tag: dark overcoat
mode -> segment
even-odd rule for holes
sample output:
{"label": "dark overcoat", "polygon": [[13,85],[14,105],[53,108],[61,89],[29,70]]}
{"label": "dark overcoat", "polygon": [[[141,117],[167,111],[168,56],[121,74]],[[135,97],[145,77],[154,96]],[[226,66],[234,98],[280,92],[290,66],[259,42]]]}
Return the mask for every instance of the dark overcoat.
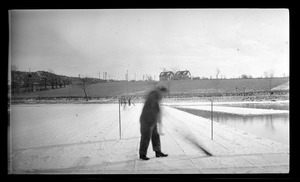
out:
{"label": "dark overcoat", "polygon": [[160,113],[159,102],[159,101],[161,98],[159,91],[155,90],[149,93],[147,97],[141,114],[140,119],[141,126],[151,126],[156,125],[159,118],[158,118]]}

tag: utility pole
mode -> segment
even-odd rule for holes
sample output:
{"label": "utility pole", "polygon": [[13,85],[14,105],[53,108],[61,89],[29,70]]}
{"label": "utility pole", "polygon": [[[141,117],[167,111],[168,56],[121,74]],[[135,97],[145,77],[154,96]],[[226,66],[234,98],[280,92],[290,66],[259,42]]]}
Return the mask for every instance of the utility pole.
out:
{"label": "utility pole", "polygon": [[213,101],[211,98],[210,102],[211,100],[211,138],[213,141]]}
{"label": "utility pole", "polygon": [[127,81],[127,98],[128,96],[128,69],[127,71],[126,77]]}
{"label": "utility pole", "polygon": [[119,102],[119,139],[121,139],[121,117],[120,104],[121,101],[120,98],[118,98]]}

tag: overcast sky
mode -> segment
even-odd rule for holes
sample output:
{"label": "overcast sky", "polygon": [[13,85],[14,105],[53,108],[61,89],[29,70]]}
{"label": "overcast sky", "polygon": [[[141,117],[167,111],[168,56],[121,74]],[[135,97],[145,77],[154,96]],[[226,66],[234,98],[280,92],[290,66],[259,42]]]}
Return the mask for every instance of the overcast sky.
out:
{"label": "overcast sky", "polygon": [[111,10],[10,10],[10,51],[11,64],[17,66],[18,70],[25,71],[35,71],[52,69],[55,73],[70,76],[76,76],[80,74],[84,76],[99,77],[99,72],[106,71],[113,79],[125,79],[126,70],[129,70],[129,79],[133,79],[135,74],[137,79],[142,79],[143,74],[156,75],[156,80],[163,68],[169,69],[176,68],[183,70],[190,70],[192,76],[216,77],[216,69],[219,68],[220,74],[229,78],[246,74],[254,77],[263,76],[265,71],[273,71],[276,76],[289,75],[289,13],[287,9],[139,9]]}

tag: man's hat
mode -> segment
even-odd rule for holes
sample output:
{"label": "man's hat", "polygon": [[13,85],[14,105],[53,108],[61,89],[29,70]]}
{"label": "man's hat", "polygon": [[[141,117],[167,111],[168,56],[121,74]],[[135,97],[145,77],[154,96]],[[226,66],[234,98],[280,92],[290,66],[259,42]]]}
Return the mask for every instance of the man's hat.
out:
{"label": "man's hat", "polygon": [[156,89],[162,92],[167,92],[168,90],[165,86],[161,85],[158,85]]}

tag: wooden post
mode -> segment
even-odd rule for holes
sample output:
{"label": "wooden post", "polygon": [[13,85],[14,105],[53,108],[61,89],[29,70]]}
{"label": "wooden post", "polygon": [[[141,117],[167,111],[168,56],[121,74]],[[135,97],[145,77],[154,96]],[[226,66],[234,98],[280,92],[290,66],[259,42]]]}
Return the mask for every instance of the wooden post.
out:
{"label": "wooden post", "polygon": [[211,138],[213,141],[213,100],[211,100]]}
{"label": "wooden post", "polygon": [[119,137],[121,140],[121,117],[120,104],[120,97],[119,100],[119,105],[118,103],[119,107]]}

